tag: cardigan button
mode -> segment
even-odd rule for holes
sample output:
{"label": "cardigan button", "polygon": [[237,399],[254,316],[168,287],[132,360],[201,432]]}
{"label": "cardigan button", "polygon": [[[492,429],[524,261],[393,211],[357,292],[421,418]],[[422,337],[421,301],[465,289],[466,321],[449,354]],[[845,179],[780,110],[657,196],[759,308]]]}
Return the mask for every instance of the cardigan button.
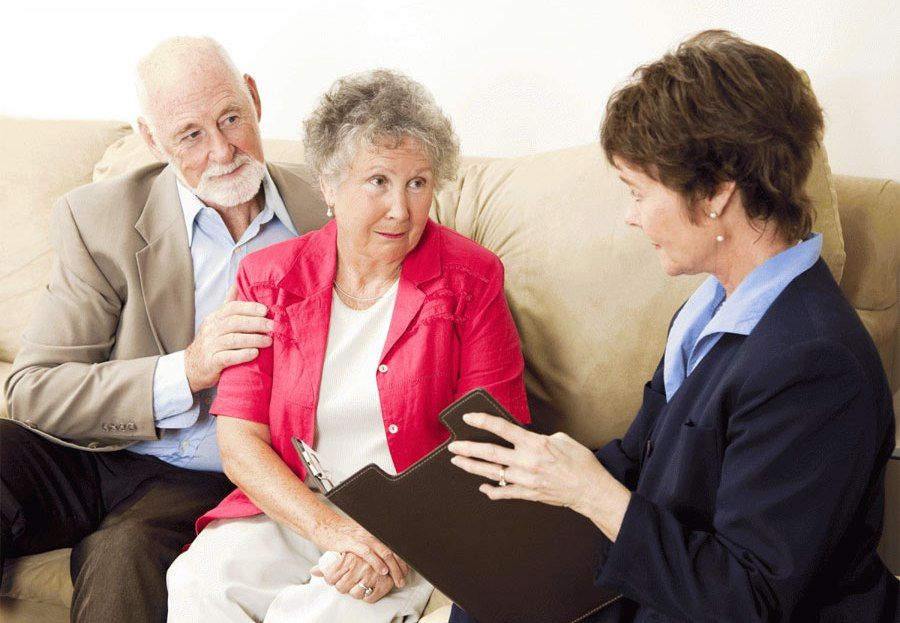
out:
{"label": "cardigan button", "polygon": [[389,433],[393,434],[397,433],[399,429],[397,425],[395,424],[389,424],[388,429]]}
{"label": "cardigan button", "polygon": [[386,364],[380,364],[377,369],[379,373],[383,373],[382,374],[387,372],[389,368]]}

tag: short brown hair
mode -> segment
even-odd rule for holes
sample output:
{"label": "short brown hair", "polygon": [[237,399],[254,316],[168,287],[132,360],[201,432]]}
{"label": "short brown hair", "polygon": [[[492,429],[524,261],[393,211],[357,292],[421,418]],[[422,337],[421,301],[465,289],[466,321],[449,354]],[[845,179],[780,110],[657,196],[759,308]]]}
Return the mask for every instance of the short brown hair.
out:
{"label": "short brown hair", "polygon": [[[810,232],[816,210],[803,189],[824,129],[822,111],[805,77],[781,55],[721,30],[707,30],[688,39],[658,61],[639,67],[627,84],[616,91],[608,101],[600,135],[602,146],[611,164],[615,155],[692,200],[712,196],[721,182],[734,180],[749,218],[773,223],[777,231],[789,241],[804,239]],[[692,223],[697,211],[690,211]]]}

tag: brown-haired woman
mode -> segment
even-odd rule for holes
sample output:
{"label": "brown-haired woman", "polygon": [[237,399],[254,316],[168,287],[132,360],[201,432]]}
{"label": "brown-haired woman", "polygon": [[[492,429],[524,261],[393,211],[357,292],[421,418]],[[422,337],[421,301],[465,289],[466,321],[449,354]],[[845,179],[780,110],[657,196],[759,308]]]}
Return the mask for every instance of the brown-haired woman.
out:
{"label": "brown-haired woman", "polygon": [[[635,197],[625,221],[644,230],[668,275],[707,273],[711,275],[674,316],[661,362],[644,391],[643,405],[625,436],[594,453],[563,434],[543,437],[483,414],[468,414],[467,422],[506,438],[515,448],[460,442],[451,444],[457,466],[499,483],[481,490],[492,499],[516,498],[569,507],[591,519],[613,543],[595,581],[623,592],[616,620],[651,621],[897,621],[898,584],[875,553],[883,522],[885,464],[895,444],[892,399],[876,347],[819,256],[822,236],[810,232],[814,211],[803,189],[823,128],[821,109],[801,74],[779,54],[721,31],[706,31],[687,40],[673,52],[635,72],[632,81],[611,96],[601,131],[601,146]],[[466,621],[467,615],[456,609],[450,621]]]}

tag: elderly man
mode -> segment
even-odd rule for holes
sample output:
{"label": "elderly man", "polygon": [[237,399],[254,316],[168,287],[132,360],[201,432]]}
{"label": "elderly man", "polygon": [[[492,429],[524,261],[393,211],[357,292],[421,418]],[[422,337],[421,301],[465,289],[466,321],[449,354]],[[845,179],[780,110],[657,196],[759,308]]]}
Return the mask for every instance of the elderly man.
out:
{"label": "elderly man", "polygon": [[75,588],[71,617],[77,621],[164,621],[166,617],[165,571],[191,537],[194,520],[232,490],[220,467],[214,420],[207,411],[223,368],[253,359],[270,341],[271,322],[261,304],[235,301],[228,291],[242,256],[323,225],[326,207],[294,169],[264,163],[259,127],[261,105],[254,79],[238,72],[222,46],[209,39],[176,38],[163,42],[138,65],[139,129],[148,146],[164,162],[120,177],[79,188],[59,200],[53,219],[57,260],[51,281],[25,335],[6,388],[12,420],[2,424],[2,556],[10,557],[73,546],[71,570]]}

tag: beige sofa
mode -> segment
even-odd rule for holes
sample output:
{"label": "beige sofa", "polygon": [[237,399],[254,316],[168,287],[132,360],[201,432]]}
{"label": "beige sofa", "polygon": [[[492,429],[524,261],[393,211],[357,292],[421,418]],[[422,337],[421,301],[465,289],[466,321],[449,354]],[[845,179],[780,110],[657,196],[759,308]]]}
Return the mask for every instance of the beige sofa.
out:
{"label": "beige sofa", "polygon": [[[594,446],[622,433],[637,409],[642,385],[660,357],[669,318],[701,278],[666,278],[642,233],[623,225],[623,212],[629,197],[595,144],[516,159],[464,159],[457,180],[437,196],[432,216],[498,253],[507,267],[507,293],[521,334],[527,363],[527,383],[536,416]],[[7,374],[22,332],[53,260],[47,236],[51,200],[76,186],[120,173],[152,159],[126,123],[94,121],[46,121],[0,117],[0,136],[5,147],[0,166],[0,383]],[[832,175],[824,152],[819,155],[808,186],[819,210],[816,230],[825,234],[824,257],[876,342],[894,391],[895,405],[900,401],[900,330],[898,322],[898,252],[900,237],[900,186],[894,181]],[[9,561],[0,590],[0,619],[7,621],[65,621],[72,588],[68,574],[68,549]],[[894,460],[889,469],[887,523],[881,551],[894,573],[900,573],[900,460]],[[295,141],[266,141],[266,155],[272,161],[302,161],[302,147]],[[446,608],[427,616],[426,621],[446,621]],[[437,594],[428,611],[447,603]]]}

